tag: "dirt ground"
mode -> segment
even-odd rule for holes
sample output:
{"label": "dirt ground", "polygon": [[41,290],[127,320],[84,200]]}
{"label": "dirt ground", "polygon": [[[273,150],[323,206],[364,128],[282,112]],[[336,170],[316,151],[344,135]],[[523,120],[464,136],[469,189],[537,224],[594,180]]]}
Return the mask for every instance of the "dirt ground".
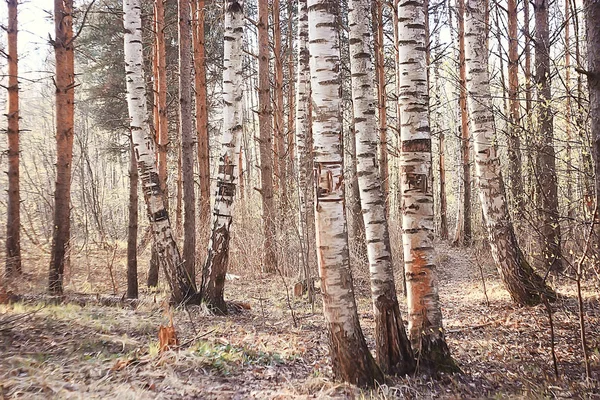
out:
{"label": "dirt ground", "polygon": [[[435,380],[421,375],[389,379],[387,383],[372,391],[362,391],[355,387],[333,382],[319,296],[313,310],[305,298],[292,298],[293,279],[274,276],[254,276],[241,270],[233,271],[240,279],[227,280],[226,299],[250,305],[250,310],[232,305],[231,316],[215,317],[199,306],[172,312],[180,344],[177,350],[159,353],[157,330],[169,321],[162,292],[144,292],[136,304],[117,301],[121,296],[91,295],[94,281],[106,276],[106,271],[87,271],[85,276],[71,276],[71,286],[88,294],[69,292],[67,304],[54,304],[46,297],[32,295],[18,303],[0,306],[0,399],[51,398],[66,399],[284,399],[327,398],[388,399],[397,398],[567,398],[600,399],[600,307],[597,288],[586,286],[584,307],[592,380],[586,381],[578,327],[578,306],[574,283],[564,280],[555,283],[563,297],[552,308],[555,349],[559,378],[555,379],[548,314],[545,307],[523,308],[513,306],[488,257],[441,245],[439,249],[440,293],[449,347],[463,373],[442,376]],[[369,344],[373,348],[373,324],[367,272],[365,267],[354,272],[361,322]],[[41,291],[45,282],[45,272],[24,275],[27,279],[19,288],[20,293]],[[111,273],[111,286],[123,288],[122,273]]]}

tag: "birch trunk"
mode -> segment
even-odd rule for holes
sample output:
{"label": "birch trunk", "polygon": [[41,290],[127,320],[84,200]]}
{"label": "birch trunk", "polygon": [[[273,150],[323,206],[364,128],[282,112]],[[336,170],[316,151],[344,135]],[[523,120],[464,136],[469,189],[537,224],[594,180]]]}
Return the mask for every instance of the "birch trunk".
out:
{"label": "birch trunk", "polygon": [[497,150],[494,144],[495,138],[495,131],[489,82],[488,61],[488,53],[485,35],[482,35],[486,28],[482,11],[485,7],[486,0],[467,0],[465,25],[467,80],[467,88],[469,95],[469,110],[474,141],[475,163],[483,212],[488,234],[490,248],[498,270],[505,286],[516,303],[524,305],[535,305],[542,301],[542,296],[553,299],[556,295],[533,270],[524,257],[518,245],[506,203],[505,190]]}
{"label": "birch trunk", "polygon": [[123,4],[125,33],[124,38],[124,46],[126,77],[127,97],[132,140],[148,214],[151,225],[160,263],[167,276],[171,292],[171,301],[177,304],[194,301],[196,292],[195,283],[191,281],[183,265],[181,257],[174,238],[164,200],[164,194],[161,189],[156,163],[154,143],[147,119],[147,106],[145,84],[143,73],[142,36],[141,15],[141,0],[125,0]]}
{"label": "birch trunk", "polygon": [[420,368],[433,371],[446,370],[457,370],[445,340],[442,324],[442,315],[438,296],[435,254],[433,246],[434,218],[434,209],[432,187],[431,137],[428,116],[428,84],[426,66],[426,47],[425,10],[423,1],[400,2],[398,11],[399,29],[399,39],[398,44],[400,63],[400,74],[399,100],[401,107],[401,153],[402,195],[401,200],[405,272],[407,284],[407,296],[409,319],[409,336],[418,359]]}
{"label": "birch trunk", "polygon": [[301,240],[301,258],[303,265],[303,277],[307,284],[309,301],[313,302],[312,263],[314,256],[314,214],[311,143],[312,141],[310,107],[310,75],[308,41],[308,25],[307,0],[298,0],[298,64],[297,71],[295,123],[296,147],[296,158],[298,173],[299,219],[299,233]]}
{"label": "birch trunk", "polygon": [[243,57],[242,46],[244,31],[244,23],[243,2],[235,0],[227,0],[225,11],[223,90],[223,120],[220,155],[213,213],[213,224],[208,249],[208,253],[204,269],[202,290],[203,298],[213,308],[216,313],[227,314],[227,308],[223,296],[225,280],[229,258],[230,226],[231,228],[233,206],[238,178],[238,161],[243,127],[242,90],[242,61]]}
{"label": "birch trunk", "polygon": [[56,94],[55,98],[56,120],[57,157],[56,168],[56,182],[54,198],[54,209],[53,232],[49,281],[49,292],[53,294],[63,294],[63,276],[68,257],[70,237],[70,195],[73,151],[74,111],[74,92],[75,82],[74,65],[73,22],[72,14],[73,10],[73,0],[54,0],[55,35],[54,44],[56,60],[55,64],[56,74],[55,78]]}
{"label": "birch trunk", "polygon": [[8,10],[7,40],[8,54],[7,60],[8,68],[8,109],[7,114],[8,124],[7,129],[8,149],[7,153],[8,159],[8,190],[6,246],[6,276],[22,272],[20,240],[20,200],[19,177],[19,103],[17,39],[18,31],[17,0],[7,0]]}
{"label": "birch trunk", "polygon": [[313,147],[316,188],[315,218],[319,268],[323,298],[323,309],[329,336],[330,354],[332,358],[332,367],[335,378],[362,386],[372,386],[377,382],[383,382],[383,376],[368,349],[359,324],[349,263],[348,239],[344,201],[344,190],[341,113],[341,100],[339,95],[341,87],[340,66],[340,50],[337,30],[339,9],[338,3],[327,0],[308,0],[309,45],[312,97],[314,114],[313,123]]}
{"label": "birch trunk", "polygon": [[415,363],[410,342],[406,334],[396,294],[388,225],[386,217],[386,204],[377,162],[377,122],[375,116],[376,99],[373,86],[375,79],[371,55],[369,23],[370,2],[365,0],[349,0],[350,56],[352,83],[352,96],[354,117],[358,180],[365,230],[371,281],[371,290],[374,313],[377,362],[385,373],[403,375],[414,371]]}
{"label": "birch trunk", "polygon": [[268,22],[269,15],[268,0],[258,0],[258,37],[259,47],[258,51],[259,99],[259,108],[258,112],[259,122],[259,137],[261,188],[264,239],[263,248],[263,263],[262,267],[264,272],[272,273],[276,271],[277,267],[275,232],[275,209],[273,189],[273,144],[272,113],[270,93],[269,69],[269,45]]}

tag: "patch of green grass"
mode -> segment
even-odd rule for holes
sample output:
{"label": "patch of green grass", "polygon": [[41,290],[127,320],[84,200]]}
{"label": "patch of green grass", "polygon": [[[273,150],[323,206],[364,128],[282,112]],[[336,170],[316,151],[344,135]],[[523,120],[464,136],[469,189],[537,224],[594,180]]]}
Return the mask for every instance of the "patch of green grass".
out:
{"label": "patch of green grass", "polygon": [[230,374],[232,370],[245,366],[256,365],[260,365],[265,366],[284,363],[284,359],[279,353],[259,351],[250,348],[234,346],[230,344],[213,343],[206,341],[200,341],[193,349],[193,354],[201,358],[203,363],[225,375]]}

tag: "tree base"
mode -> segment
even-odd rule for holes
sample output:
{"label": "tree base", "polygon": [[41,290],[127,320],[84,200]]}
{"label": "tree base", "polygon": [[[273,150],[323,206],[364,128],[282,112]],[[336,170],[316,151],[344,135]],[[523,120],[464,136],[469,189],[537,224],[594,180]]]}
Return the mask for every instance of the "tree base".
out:
{"label": "tree base", "polygon": [[443,336],[438,332],[432,332],[429,334],[422,333],[420,340],[420,345],[417,351],[417,371],[426,373],[431,376],[437,376],[440,372],[451,373],[463,373],[453,359]]}

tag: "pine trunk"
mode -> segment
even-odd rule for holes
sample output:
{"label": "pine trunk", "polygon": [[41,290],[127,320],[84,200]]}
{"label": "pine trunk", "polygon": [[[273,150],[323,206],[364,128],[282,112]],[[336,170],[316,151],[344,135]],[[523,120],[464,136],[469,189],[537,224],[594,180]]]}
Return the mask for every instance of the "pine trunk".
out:
{"label": "pine trunk", "polygon": [[286,152],[284,126],[284,109],[283,76],[282,47],[280,19],[280,4],[279,0],[273,0],[272,5],[273,34],[274,72],[274,89],[275,93],[274,100],[274,116],[275,158],[275,170],[274,174],[278,183],[279,193],[279,208],[280,212],[279,219],[281,225],[285,214],[285,206],[287,199],[287,190],[286,163],[287,159]]}
{"label": "pine trunk", "polygon": [[403,375],[414,371],[415,363],[411,346],[407,336],[397,300],[385,203],[377,160],[377,122],[375,118],[375,95],[373,84],[375,76],[369,46],[370,41],[369,22],[370,3],[365,0],[349,0],[350,55],[352,84],[352,94],[354,118],[358,183],[364,221],[371,282],[371,289],[374,311],[377,363],[386,374]]}
{"label": "pine trunk", "polygon": [[553,112],[551,108],[551,78],[549,49],[550,51],[550,42],[548,18],[548,0],[535,0],[534,6],[536,35],[535,42],[536,85],[538,86],[538,113],[537,117],[539,129],[539,141],[538,160],[539,166],[538,177],[542,225],[540,230],[542,243],[541,264],[545,270],[550,270],[556,272],[562,270],[561,239],[558,206],[558,188],[556,168],[556,156],[554,147],[553,124]]}
{"label": "pine trunk", "polygon": [[268,25],[269,13],[268,0],[259,0],[258,7],[259,20],[258,25],[258,65],[259,85],[258,89],[259,95],[259,108],[258,112],[259,122],[259,142],[260,158],[261,190],[263,217],[264,242],[263,247],[263,272],[274,273],[277,268],[276,248],[275,209],[273,194],[273,144],[272,113],[270,93],[269,69],[269,40]]}
{"label": "pine trunk", "polygon": [[467,0],[465,25],[467,81],[467,88],[469,95],[469,110],[474,141],[475,164],[484,218],[487,229],[490,248],[503,283],[516,303],[523,305],[534,305],[540,303],[543,295],[550,299],[555,297],[554,293],[534,271],[525,259],[518,245],[506,203],[505,191],[497,149],[495,145],[495,130],[489,81],[488,62],[488,54],[486,44],[484,19],[482,13],[487,0]]}
{"label": "pine trunk", "polygon": [[[573,203],[573,170],[572,143],[573,139],[572,128],[572,105],[571,100],[572,96],[571,87],[571,68],[570,27],[571,23],[570,8],[570,2],[566,0],[565,7],[564,23],[565,29],[565,89],[566,93],[565,114],[566,146],[566,188],[567,214],[569,218],[575,218]],[[570,226],[568,229],[569,233],[573,231]]]}
{"label": "pine trunk", "polygon": [[128,230],[127,253],[127,298],[134,299],[138,298],[137,247],[138,223],[138,181],[139,177],[137,169],[137,165],[133,146],[131,144],[129,178],[129,217]]}
{"label": "pine trunk", "polygon": [[313,148],[316,188],[315,218],[319,268],[323,295],[323,308],[328,332],[333,373],[336,379],[363,386],[372,386],[377,382],[383,382],[383,376],[368,349],[359,323],[349,263],[348,239],[344,205],[343,159],[341,137],[342,123],[340,91],[341,87],[340,66],[340,51],[338,35],[339,21],[339,3],[324,0],[308,0],[309,46],[312,96],[314,114],[313,123]]}
{"label": "pine trunk", "polygon": [[399,25],[400,78],[399,99],[401,106],[401,145],[402,153],[400,158],[402,179],[402,219],[405,272],[407,284],[409,335],[421,369],[431,371],[457,370],[445,340],[442,324],[442,315],[438,296],[435,255],[433,244],[434,230],[434,210],[432,184],[431,138],[428,111],[429,102],[426,57],[426,10],[422,1],[399,3],[398,15]]}
{"label": "pine trunk", "polygon": [[8,37],[7,41],[8,85],[8,110],[7,114],[8,124],[7,128],[8,148],[8,186],[7,219],[6,250],[6,275],[11,276],[22,271],[20,241],[20,200],[19,177],[19,159],[20,155],[19,142],[19,98],[18,75],[18,54],[17,45],[18,25],[17,0],[8,0],[8,24],[6,28]]}
{"label": "pine trunk", "polygon": [[196,292],[194,282],[190,280],[184,266],[174,238],[164,200],[164,194],[161,189],[155,155],[154,143],[150,130],[147,118],[147,106],[143,65],[141,13],[141,0],[125,0],[123,4],[125,33],[124,41],[127,95],[132,140],[148,214],[151,225],[160,263],[167,276],[171,291],[171,302],[179,304],[194,300]]}
{"label": "pine trunk", "polygon": [[243,115],[242,102],[243,98],[242,79],[243,74],[242,65],[243,53],[242,48],[244,33],[244,20],[243,3],[236,0],[227,0],[225,9],[224,34],[223,107],[223,119],[220,154],[213,214],[213,224],[202,281],[203,299],[213,308],[214,312],[221,314],[227,314],[227,309],[223,294],[229,258],[230,226],[231,228],[233,206],[238,178],[238,162],[243,124]]}
{"label": "pine trunk", "polygon": [[73,21],[72,17],[73,7],[73,0],[55,0],[54,5],[55,31],[54,47],[56,60],[55,64],[56,72],[55,80],[56,92],[55,102],[56,116],[57,159],[56,166],[56,182],[54,200],[54,211],[53,232],[49,281],[49,293],[59,295],[63,293],[63,275],[68,255],[70,239],[70,192],[73,149],[74,109],[74,89],[75,85],[74,64]]}

